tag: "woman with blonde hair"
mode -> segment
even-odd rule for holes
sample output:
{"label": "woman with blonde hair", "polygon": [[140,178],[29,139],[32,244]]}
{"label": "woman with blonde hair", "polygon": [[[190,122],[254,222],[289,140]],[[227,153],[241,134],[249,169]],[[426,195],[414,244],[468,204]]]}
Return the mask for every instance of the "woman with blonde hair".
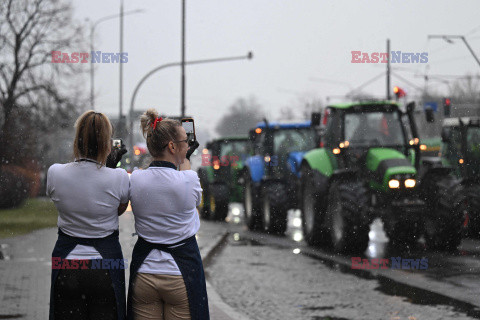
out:
{"label": "woman with blonde hair", "polygon": [[129,177],[125,170],[115,167],[126,150],[124,146],[112,149],[112,127],[110,121],[104,114],[88,110],[78,118],[75,124],[76,130],[73,146],[75,158],[74,162],[63,164],[55,164],[50,167],[47,174],[47,194],[53,201],[58,211],[58,238],[52,254],[52,272],[50,302],[50,319],[115,319],[120,320],[126,317],[124,261],[118,237],[119,217],[126,209],[129,197]]}
{"label": "woman with blonde hair", "polygon": [[179,121],[161,118],[154,109],[149,109],[141,117],[141,125],[146,141],[147,147],[154,160],[147,169],[134,171],[131,176],[130,197],[138,239],[133,250],[130,268],[130,278],[126,318],[139,320],[148,319],[181,319],[204,320],[209,319],[208,301],[203,267],[197,242],[195,236],[200,226],[197,208],[201,200],[202,191],[197,173],[190,169],[189,157],[198,146],[198,142],[189,147],[187,134]]}

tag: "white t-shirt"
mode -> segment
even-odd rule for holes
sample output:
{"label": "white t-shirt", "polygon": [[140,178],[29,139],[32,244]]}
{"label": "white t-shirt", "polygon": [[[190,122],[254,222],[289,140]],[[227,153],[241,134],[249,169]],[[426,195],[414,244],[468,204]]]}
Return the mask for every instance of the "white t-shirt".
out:
{"label": "white t-shirt", "polygon": [[[126,171],[120,168],[114,169],[103,167],[99,168],[97,163],[86,161],[80,161],[64,164],[55,164],[50,167],[47,174],[47,195],[52,199],[59,213],[57,226],[66,234],[74,237],[91,238],[100,238],[108,236],[118,228],[118,205],[127,203],[129,198],[129,177]],[[75,249],[68,255],[66,259],[90,259],[101,258],[100,253],[90,246],[77,245]]]}
{"label": "white t-shirt", "polygon": [[[150,167],[145,170],[135,170],[130,177],[130,196],[132,209],[135,220],[135,226],[137,234],[148,242],[163,244],[174,244],[195,235],[199,231],[200,221],[196,207],[200,204],[202,191],[197,173],[191,170],[179,171],[169,167]],[[149,273],[177,275],[181,274],[173,258],[170,254],[155,249],[150,252],[138,272]]]}

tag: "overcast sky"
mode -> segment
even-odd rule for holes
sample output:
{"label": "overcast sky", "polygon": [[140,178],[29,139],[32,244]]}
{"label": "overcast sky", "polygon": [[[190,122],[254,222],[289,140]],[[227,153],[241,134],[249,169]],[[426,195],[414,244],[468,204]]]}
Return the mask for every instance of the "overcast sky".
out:
{"label": "overcast sky", "polygon": [[[373,0],[365,1],[277,0],[186,0],[186,22],[187,60],[193,60],[246,55],[249,50],[254,53],[255,59],[188,66],[186,70],[186,113],[194,116],[198,126],[212,128],[235,99],[254,95],[272,118],[285,106],[298,107],[301,96],[317,97],[323,99],[342,95],[385,70],[385,64],[353,64],[351,51],[374,52],[386,52],[386,39],[391,38],[391,50],[419,53],[428,52],[428,64],[403,63],[394,65],[394,70],[411,83],[406,83],[394,77],[391,84],[402,86],[412,96],[416,89],[412,84],[423,87],[425,81],[418,76],[426,72],[431,75],[449,75],[480,74],[480,67],[460,40],[450,44],[441,39],[427,40],[427,34],[442,34],[465,35],[474,51],[480,56],[480,0],[464,1]],[[143,13],[124,16],[124,51],[128,53],[128,63],[124,64],[124,115],[128,110],[133,90],[140,79],[154,67],[167,63],[181,61],[181,0],[125,0],[125,10],[144,9]],[[160,71],[149,79],[139,91],[135,105],[138,111],[153,106],[163,113],[175,115],[180,113],[181,68],[174,67]],[[97,110],[113,115],[119,114],[119,64],[98,64],[96,71]],[[74,0],[75,16],[79,21],[88,18],[92,21],[119,12],[120,0]],[[99,23],[95,33],[95,49],[104,52],[119,52],[119,18]],[[365,92],[378,96],[385,96],[385,76],[365,88]],[[445,83],[430,81],[428,87],[446,91]],[[341,101],[337,98],[331,98],[330,102]]]}

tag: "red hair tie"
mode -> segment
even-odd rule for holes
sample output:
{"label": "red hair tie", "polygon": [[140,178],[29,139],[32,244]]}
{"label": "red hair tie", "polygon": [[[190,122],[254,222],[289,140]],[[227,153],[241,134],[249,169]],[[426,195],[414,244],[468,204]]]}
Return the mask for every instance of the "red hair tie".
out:
{"label": "red hair tie", "polygon": [[153,128],[154,131],[156,128],[157,122],[160,122],[164,119],[161,117],[159,118],[157,117],[152,125],[151,123],[151,125]]}

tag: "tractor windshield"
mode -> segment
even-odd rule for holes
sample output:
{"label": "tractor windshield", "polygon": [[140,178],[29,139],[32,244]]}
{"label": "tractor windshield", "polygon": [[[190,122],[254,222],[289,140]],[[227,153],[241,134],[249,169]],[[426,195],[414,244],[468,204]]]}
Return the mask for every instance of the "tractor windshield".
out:
{"label": "tractor windshield", "polygon": [[287,129],[277,130],[274,134],[274,154],[285,155],[291,152],[298,151],[307,151],[315,148],[315,132],[312,128],[308,127],[309,128],[293,129]]}
{"label": "tractor windshield", "polygon": [[405,145],[405,140],[401,120],[399,113],[394,111],[390,112],[376,111],[378,112],[345,113],[345,140],[349,142],[351,147],[358,146],[390,146]]}
{"label": "tractor windshield", "polygon": [[472,127],[474,126],[468,128],[467,133],[467,146],[466,150],[467,154],[467,165],[470,172],[468,173],[471,175],[478,176],[480,173],[480,127]]}
{"label": "tractor windshield", "polygon": [[226,157],[224,156],[230,157],[231,161],[235,161],[233,160],[236,159],[236,161],[243,159],[248,156],[247,143],[249,142],[246,140],[228,140],[221,144],[220,151],[220,157]]}

